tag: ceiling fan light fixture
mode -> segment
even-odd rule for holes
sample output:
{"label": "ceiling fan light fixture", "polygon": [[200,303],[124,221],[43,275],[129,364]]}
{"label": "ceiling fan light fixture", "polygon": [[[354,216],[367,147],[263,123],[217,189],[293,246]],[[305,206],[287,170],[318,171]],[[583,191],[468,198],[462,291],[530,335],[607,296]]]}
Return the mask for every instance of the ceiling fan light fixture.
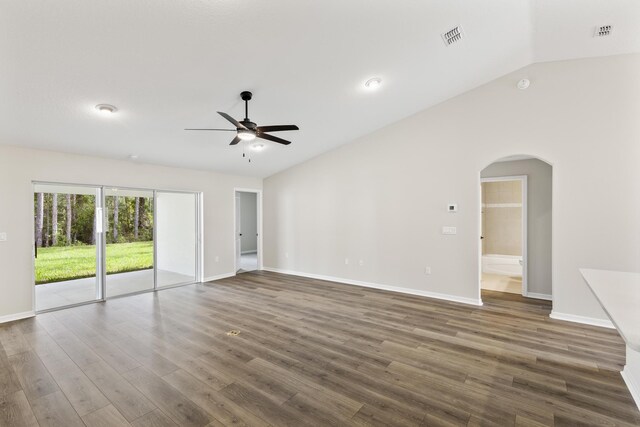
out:
{"label": "ceiling fan light fixture", "polygon": [[241,140],[248,141],[254,140],[256,138],[256,134],[253,132],[249,130],[245,130],[241,129],[242,130],[238,130],[238,134],[237,135]]}
{"label": "ceiling fan light fixture", "polygon": [[294,131],[300,130],[297,125],[275,125],[259,126],[249,119],[248,104],[252,97],[252,93],[244,90],[241,94],[241,98],[245,103],[245,118],[239,122],[227,113],[218,111],[218,114],[234,125],[235,129],[223,129],[201,128],[197,129],[189,128],[184,130],[193,131],[225,131],[236,132],[236,135],[229,145],[233,146],[237,145],[242,141],[251,141],[258,138],[284,145],[289,145],[291,142],[270,134],[271,132]]}

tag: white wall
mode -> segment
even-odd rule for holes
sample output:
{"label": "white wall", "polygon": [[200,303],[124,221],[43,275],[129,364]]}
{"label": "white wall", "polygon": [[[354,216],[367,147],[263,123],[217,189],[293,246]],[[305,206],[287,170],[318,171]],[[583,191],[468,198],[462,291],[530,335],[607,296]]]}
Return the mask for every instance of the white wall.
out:
{"label": "white wall", "polygon": [[257,193],[240,192],[241,218],[241,231],[242,235],[241,242],[241,252],[244,253],[257,251]]}
{"label": "white wall", "polygon": [[[345,146],[264,180],[265,266],[280,269],[409,288],[415,291],[440,293],[473,300],[479,298],[479,233],[480,171],[495,160],[514,154],[530,154],[553,164],[553,282],[554,312],[604,319],[605,315],[578,273],[579,266],[640,272],[640,89],[640,54],[599,58],[534,64],[382,129]],[[516,89],[517,80],[524,77],[531,79],[531,87],[525,91]],[[457,225],[458,235],[441,235],[441,226]],[[455,201],[460,206],[457,214],[446,213],[446,204]],[[424,275],[425,266],[432,266],[432,275]]]}
{"label": "white wall", "polygon": [[528,227],[527,252],[528,292],[548,295],[552,295],[552,167],[548,164],[537,159],[497,162],[490,165],[481,172],[482,178],[522,175],[527,175],[527,217]]}
{"label": "white wall", "polygon": [[[261,188],[262,182],[258,179],[207,172],[140,164],[131,162],[19,148],[0,144],[0,232],[7,232],[8,241],[0,243],[0,317],[32,310],[33,304],[32,252],[33,228],[33,192],[32,181],[43,181],[73,183],[104,184],[110,186],[136,187],[203,192],[204,206],[204,278],[234,273],[234,216],[233,197],[234,187]],[[215,256],[219,256],[219,262],[215,262]]]}

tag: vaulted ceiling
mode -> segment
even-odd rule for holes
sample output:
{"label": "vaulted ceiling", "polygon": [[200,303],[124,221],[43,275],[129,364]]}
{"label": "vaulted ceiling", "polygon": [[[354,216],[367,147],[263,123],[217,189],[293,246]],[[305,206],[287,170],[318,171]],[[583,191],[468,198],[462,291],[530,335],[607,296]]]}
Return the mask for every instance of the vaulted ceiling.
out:
{"label": "vaulted ceiling", "polygon": [[[627,53],[640,51],[640,1],[634,0],[327,0],[311,2],[296,0],[108,0],[5,0],[0,3],[0,143],[124,159],[135,153],[141,162],[211,170],[264,177],[301,162],[533,62]],[[245,89],[255,93],[249,116],[260,124],[298,124],[302,130],[285,134],[294,143],[286,147],[267,142],[264,151],[252,154],[252,163],[242,158],[242,147],[229,147],[232,133],[187,133],[185,127],[230,127],[215,111],[224,111],[240,119],[244,110],[238,94]],[[447,47],[440,35],[458,25],[465,31],[462,40]],[[95,104],[114,104],[120,111],[107,119],[95,111]],[[378,91],[366,91],[363,82],[374,76],[383,78]],[[609,37],[593,37],[598,25],[614,25]]]}

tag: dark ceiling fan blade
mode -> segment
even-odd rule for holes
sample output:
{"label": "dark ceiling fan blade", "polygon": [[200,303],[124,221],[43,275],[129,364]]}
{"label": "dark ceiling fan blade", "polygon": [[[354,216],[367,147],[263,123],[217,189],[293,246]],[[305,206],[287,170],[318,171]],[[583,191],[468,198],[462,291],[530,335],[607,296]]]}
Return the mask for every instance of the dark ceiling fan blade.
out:
{"label": "dark ceiling fan blade", "polygon": [[228,131],[237,132],[237,130],[235,129],[223,129],[205,128],[197,128],[199,129],[192,128],[183,129],[186,131]]}
{"label": "dark ceiling fan blade", "polygon": [[291,144],[291,142],[274,136],[263,133],[258,133],[255,135],[259,138],[260,138],[278,143],[285,145],[287,145]]}
{"label": "dark ceiling fan blade", "polygon": [[294,125],[270,125],[268,126],[260,126],[256,128],[257,131],[262,132],[271,132],[286,131],[290,131],[299,130],[298,126]]}
{"label": "dark ceiling fan blade", "polygon": [[246,127],[229,115],[223,112],[218,112],[220,115],[236,126],[236,128],[245,129],[246,129]]}
{"label": "dark ceiling fan blade", "polygon": [[237,145],[241,140],[237,135],[231,142],[229,145]]}

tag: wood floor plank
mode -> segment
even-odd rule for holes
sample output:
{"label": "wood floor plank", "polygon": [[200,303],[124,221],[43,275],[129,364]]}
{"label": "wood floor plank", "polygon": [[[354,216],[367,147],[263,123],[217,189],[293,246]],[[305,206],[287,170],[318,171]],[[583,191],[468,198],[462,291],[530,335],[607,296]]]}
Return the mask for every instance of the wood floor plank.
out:
{"label": "wood floor plank", "polygon": [[9,362],[15,372],[28,399],[32,401],[38,398],[55,392],[60,389],[50,374],[36,354],[30,350],[26,352],[17,354],[9,357]]}
{"label": "wood floor plank", "polygon": [[[105,303],[77,307],[0,326],[0,425],[8,419],[31,426],[35,416],[42,425],[79,422],[78,411],[86,424],[150,426],[198,425],[219,426],[341,425],[458,426],[640,425],[640,414],[619,373],[625,358],[625,344],[615,330],[549,319],[551,302],[496,292],[483,292],[480,307],[294,276],[257,271],[209,283],[187,286],[110,300]],[[232,328],[241,331],[236,337],[226,335]]]}
{"label": "wood floor plank", "polygon": [[0,325],[0,342],[7,356],[11,356],[20,353],[26,352],[32,350],[24,338],[19,326],[20,322],[11,322],[9,323]]}
{"label": "wood floor plank", "polygon": [[76,411],[81,417],[109,405],[109,401],[85,374],[69,357],[45,362],[45,366]]}
{"label": "wood floor plank", "polygon": [[135,420],[130,423],[132,427],[173,427],[178,426],[173,421],[160,410],[157,409],[144,415]]}
{"label": "wood floor plank", "polygon": [[275,426],[309,426],[314,425],[310,419],[306,419],[295,412],[287,409],[271,400],[265,395],[247,385],[238,383],[234,383],[222,389],[221,393],[238,405],[244,408]]}
{"label": "wood floor plank", "polygon": [[31,401],[32,407],[38,422],[41,427],[58,427],[62,426],[69,427],[82,427],[85,425],[82,421],[65,396],[60,390],[59,391],[43,396]]}
{"label": "wood floor plank", "polygon": [[22,390],[21,390],[0,397],[0,426],[27,427],[37,427],[38,423],[33,412],[30,404]]}
{"label": "wood floor plank", "polygon": [[0,398],[5,396],[14,394],[17,391],[22,390],[22,386],[3,348],[0,345]]}
{"label": "wood floor plank", "polygon": [[150,371],[141,367],[128,372],[123,375],[126,379],[136,387],[160,409],[172,418],[179,425],[198,427],[205,426],[210,423],[211,419],[207,413],[177,390]]}
{"label": "wood floor plank", "polygon": [[209,413],[212,417],[226,425],[247,426],[267,426],[268,423],[241,406],[235,403],[224,395],[183,370],[179,370],[167,375],[163,379]]}
{"label": "wood floor plank", "polygon": [[34,332],[23,335],[33,350],[43,362],[59,360],[60,359],[68,358],[66,353],[46,331],[43,330]]}
{"label": "wood floor plank", "polygon": [[113,405],[109,405],[101,409],[95,411],[82,417],[83,422],[85,423],[87,427],[128,427],[131,425]]}
{"label": "wood floor plank", "polygon": [[116,371],[104,362],[99,362],[85,367],[83,371],[92,381],[102,393],[128,421],[132,421],[156,409],[155,405],[148,399],[137,389],[127,381]]}

